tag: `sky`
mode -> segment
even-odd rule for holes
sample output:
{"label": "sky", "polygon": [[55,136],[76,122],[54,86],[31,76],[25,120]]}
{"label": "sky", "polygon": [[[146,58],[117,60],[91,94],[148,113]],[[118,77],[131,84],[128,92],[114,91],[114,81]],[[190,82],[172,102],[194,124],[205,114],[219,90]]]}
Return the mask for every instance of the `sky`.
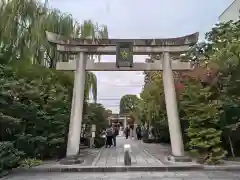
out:
{"label": "sky", "polygon": [[[49,6],[58,9],[64,13],[69,13],[79,22],[89,19],[100,24],[107,25],[110,38],[166,38],[182,36],[196,32],[200,33],[200,40],[204,40],[204,34],[212,28],[217,21],[219,16],[234,0],[149,0],[69,0],[49,0]],[[141,92],[144,81],[144,77],[142,72],[94,72],[97,76],[98,86],[98,102],[103,104],[106,108],[110,109],[115,113],[119,113],[119,104],[121,96],[128,94],[138,94]],[[103,56],[100,61],[115,61],[115,56]],[[144,62],[146,56],[134,56],[134,61],[139,62]]]}

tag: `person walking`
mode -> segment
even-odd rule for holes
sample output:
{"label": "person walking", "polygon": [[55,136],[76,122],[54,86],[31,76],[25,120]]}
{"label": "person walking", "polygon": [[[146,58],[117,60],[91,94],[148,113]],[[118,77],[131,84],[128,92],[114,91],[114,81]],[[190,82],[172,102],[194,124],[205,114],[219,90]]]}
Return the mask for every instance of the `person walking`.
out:
{"label": "person walking", "polygon": [[142,139],[142,131],[140,126],[138,125],[136,129],[137,139],[140,140]]}
{"label": "person walking", "polygon": [[113,129],[111,125],[110,124],[106,130],[106,144],[105,142],[106,148],[108,147],[111,147],[112,146],[113,136]]}
{"label": "person walking", "polygon": [[128,139],[129,134],[130,132],[130,128],[127,126],[124,131],[126,139]]}
{"label": "person walking", "polygon": [[113,146],[116,147],[116,136],[118,136],[119,132],[118,127],[115,127],[114,125],[113,130]]}

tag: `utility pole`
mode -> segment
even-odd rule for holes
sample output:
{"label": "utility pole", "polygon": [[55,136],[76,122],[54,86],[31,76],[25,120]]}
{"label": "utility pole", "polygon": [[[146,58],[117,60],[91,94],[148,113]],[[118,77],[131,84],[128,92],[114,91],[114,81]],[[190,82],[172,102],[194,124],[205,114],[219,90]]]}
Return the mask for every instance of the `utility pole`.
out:
{"label": "utility pole", "polygon": [[48,4],[48,0],[45,0],[44,7],[46,11],[46,9]]}

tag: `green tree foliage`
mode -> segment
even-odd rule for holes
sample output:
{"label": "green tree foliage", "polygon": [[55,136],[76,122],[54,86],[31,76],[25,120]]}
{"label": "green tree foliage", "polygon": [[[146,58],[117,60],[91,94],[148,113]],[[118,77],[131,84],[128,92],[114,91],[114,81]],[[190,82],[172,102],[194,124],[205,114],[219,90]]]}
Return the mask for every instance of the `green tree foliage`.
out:
{"label": "green tree foliage", "polygon": [[1,66],[0,72],[1,82],[0,96],[1,130],[1,140],[12,140],[15,142],[16,148],[25,152],[28,157],[36,157],[40,158],[55,157],[59,157],[64,155],[66,145],[65,141],[68,131],[67,126],[68,128],[70,109],[71,97],[72,81],[71,77],[65,76],[61,73],[46,69],[40,66],[30,65],[24,68],[20,66],[13,67],[5,66]]}
{"label": "green tree foliage", "polygon": [[139,99],[136,95],[126,94],[128,95],[123,95],[125,96],[121,97],[120,104],[120,113],[125,114],[123,113],[129,114],[127,113],[134,112],[136,110]]}
{"label": "green tree foliage", "polygon": [[[35,64],[40,64],[52,68],[56,67],[56,63],[62,58],[55,48],[50,45],[45,37],[45,31],[48,31],[56,33],[69,37],[92,37],[93,39],[104,38],[108,37],[107,27],[102,25],[100,26],[90,21],[85,21],[81,24],[74,20],[70,14],[64,14],[55,9],[48,9],[47,3],[44,5],[35,0],[10,0],[6,1],[1,1],[0,8],[0,17],[1,21],[0,28],[0,52],[5,52],[7,62],[17,59],[23,61],[28,61]],[[66,60],[67,56],[63,56],[63,60]]]}
{"label": "green tree foliage", "polygon": [[[19,153],[23,152],[26,159],[32,164],[31,158],[45,159],[48,158],[56,158],[64,156],[66,147],[72,95],[74,74],[71,72],[56,72],[54,69],[58,61],[66,61],[72,58],[71,56],[59,54],[54,47],[50,46],[45,37],[45,31],[49,31],[69,37],[90,37],[94,39],[101,38],[107,38],[108,34],[106,26],[100,26],[90,21],[85,21],[81,24],[75,21],[71,15],[62,13],[55,9],[48,9],[46,2],[44,5],[35,0],[5,0],[0,2],[0,70],[0,125],[1,129],[0,140],[2,142],[8,141],[12,144],[12,150],[7,153],[2,151],[11,148],[5,144],[3,149],[1,145],[1,153],[0,159],[8,160],[15,163],[8,162],[12,165],[5,164],[3,168],[13,167],[19,163],[20,156]],[[88,107],[87,101],[90,93],[91,92],[95,101],[97,97],[97,83],[96,76],[90,72],[86,72],[85,95],[85,103]],[[94,111],[98,112],[97,116],[102,117],[100,112],[105,113],[100,106],[95,107]],[[103,127],[101,118],[98,123],[100,124],[99,128]],[[84,113],[91,113],[86,107]]]}
{"label": "green tree foliage", "polygon": [[[95,24],[89,20],[84,21],[82,24],[74,20],[70,14],[64,14],[55,9],[48,9],[47,0],[44,5],[35,0],[9,0],[7,1],[1,1],[0,6],[0,17],[1,21],[0,26],[0,64],[12,63],[17,60],[18,61],[42,65],[46,67],[55,68],[58,61],[66,61],[72,57],[68,55],[62,55],[56,51],[56,48],[51,46],[47,41],[45,35],[45,31],[48,31],[63,35],[67,37],[91,37],[92,39],[107,38],[108,36],[107,26]],[[97,83],[96,76],[91,72],[86,72],[85,95],[86,100],[89,96],[89,92],[91,92],[95,101],[97,97]]]}
{"label": "green tree foliage", "polygon": [[[210,88],[203,90],[207,92],[205,93],[211,94],[211,100],[215,100],[218,104],[215,104],[210,101],[208,104],[213,104],[213,107],[217,108],[218,110],[215,115],[213,114],[210,116],[218,120],[216,123],[219,135],[218,139],[215,143],[219,142],[219,138],[224,142],[220,144],[228,150],[228,154],[234,156],[239,154],[237,150],[240,148],[239,144],[240,140],[238,135],[240,131],[239,126],[240,122],[239,121],[240,117],[239,110],[239,80],[240,76],[239,71],[240,64],[239,62],[240,58],[239,54],[240,54],[239,32],[240,28],[240,21],[236,22],[230,21],[226,23],[217,24],[210,32],[206,33],[206,42],[198,44],[191,49],[188,54],[192,60],[196,63],[200,64],[207,61],[209,65],[214,65],[217,69],[217,73],[215,78],[208,85]],[[214,161],[223,157],[221,154],[212,153],[212,155],[215,159],[209,157],[209,161],[216,162]],[[206,108],[205,112],[201,112],[207,116],[211,112],[212,108]],[[221,103],[221,112],[219,109]],[[220,153],[223,150],[218,149]],[[200,95],[202,90],[201,89],[199,93]],[[211,133],[215,135],[217,133]],[[207,107],[209,105],[204,105]],[[187,108],[183,108],[187,110]]]}
{"label": "green tree foliage", "polygon": [[[14,149],[8,153],[21,151],[25,154],[22,158],[36,158],[40,159],[53,158],[59,158],[65,156],[69,122],[70,116],[70,112],[73,83],[73,77],[67,73],[59,72],[45,68],[39,65],[29,65],[21,66],[21,64],[14,66],[0,66],[0,84],[3,84],[0,88],[0,141],[11,141],[15,149]],[[96,134],[98,137],[100,133],[106,126],[108,113],[102,105],[93,103],[88,105],[87,111],[85,111],[84,120],[87,124],[97,124],[97,130]],[[2,152],[5,159],[15,157],[13,153],[10,157],[6,152]],[[17,163],[20,157],[21,156],[17,156]],[[7,168],[9,166],[5,165],[3,166]],[[14,166],[18,164],[14,162]],[[14,159],[10,161],[15,161]]]}
{"label": "green tree foliage", "polygon": [[240,25],[240,21],[235,22],[229,21],[230,22],[218,24],[209,32],[206,35],[207,42],[199,48],[192,49],[198,54],[198,59],[206,59],[211,63],[215,63],[218,67],[218,72],[216,80],[217,80],[217,92],[215,88],[215,95],[216,99],[221,100],[222,104],[223,112],[221,115],[221,119],[220,124],[223,131],[223,137],[224,147],[228,150],[229,154],[233,155],[240,155],[236,150],[240,148],[239,144],[240,140],[238,135],[240,131],[239,124],[240,124],[239,103],[240,103],[239,98],[240,96],[239,91],[240,85],[239,83],[240,75],[239,71],[240,63],[240,42],[239,37]]}
{"label": "green tree foliage", "polygon": [[240,41],[239,37],[240,25],[240,21],[236,22],[231,22],[223,24],[219,24],[214,28],[207,35],[208,40],[212,42],[210,48],[208,49],[208,53],[213,60],[219,65],[221,74],[219,79],[221,86],[221,98],[223,102],[224,113],[222,115],[221,121],[224,132],[225,145],[228,145],[227,148],[232,155],[240,155],[239,151],[236,151],[240,148],[239,144],[240,140],[238,135],[240,131],[239,125],[240,123],[240,105],[240,92],[239,94],[240,82],[239,84],[240,76],[239,70],[240,64]]}
{"label": "green tree foliage", "polygon": [[141,99],[140,103],[139,104],[139,113],[138,113],[143,124],[147,124],[148,128],[151,126],[154,127],[155,135],[155,139],[158,143],[159,142],[169,143],[170,140],[167,120],[165,104],[164,95],[163,81],[162,77],[162,73],[158,71],[154,72],[149,72],[147,73],[148,79],[145,83],[144,87],[140,95]]}
{"label": "green tree foliage", "polygon": [[164,95],[163,83],[162,74],[161,72],[152,72],[148,83],[144,85],[144,88],[140,95],[140,96],[143,101],[143,108],[144,108],[143,112],[144,112],[146,116],[146,120],[151,124],[158,123],[158,124],[167,125],[166,120],[165,106]]}
{"label": "green tree foliage", "polygon": [[188,120],[189,126],[187,129],[187,134],[189,138],[188,146],[191,151],[196,153],[200,156],[199,161],[202,163],[212,164],[216,164],[220,162],[226,154],[222,147],[221,141],[221,137],[222,131],[220,128],[220,112],[221,106],[218,101],[211,100],[212,92],[207,88],[203,88],[200,82],[188,81],[188,85],[184,89],[184,90],[181,94],[181,109],[184,109],[184,114],[183,119]]}
{"label": "green tree foliage", "polygon": [[0,174],[3,170],[8,169],[9,169],[13,167],[17,167],[19,164],[21,158],[24,154],[24,153],[20,151],[15,148],[13,143],[9,141],[3,141],[5,142],[0,142]]}
{"label": "green tree foliage", "polygon": [[95,103],[89,103],[88,106],[87,111],[84,117],[84,122],[82,123],[86,124],[86,128],[88,128],[88,131],[91,132],[91,130],[90,129],[92,124],[95,124],[96,126],[96,135],[99,136],[102,132],[102,130],[106,128],[108,124],[108,123],[107,119],[109,115],[107,110],[101,105],[103,104]]}
{"label": "green tree foliage", "polygon": [[131,120],[130,124],[131,123],[139,123],[139,115],[138,117],[139,111],[139,107],[138,107],[140,100],[136,95],[135,95],[128,94],[121,97],[120,104],[120,114],[128,114]]}

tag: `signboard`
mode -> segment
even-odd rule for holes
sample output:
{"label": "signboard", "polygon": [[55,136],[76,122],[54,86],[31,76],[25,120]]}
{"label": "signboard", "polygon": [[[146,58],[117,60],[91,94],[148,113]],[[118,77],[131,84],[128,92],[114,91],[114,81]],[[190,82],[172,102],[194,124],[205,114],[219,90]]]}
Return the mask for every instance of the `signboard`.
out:
{"label": "signboard", "polygon": [[92,132],[92,137],[95,138],[96,134],[95,136],[95,132]]}
{"label": "signboard", "polygon": [[116,66],[119,67],[132,67],[133,65],[133,42],[117,42],[116,47]]}
{"label": "signboard", "polygon": [[91,131],[94,132],[96,131],[96,125],[94,123],[91,128]]}

